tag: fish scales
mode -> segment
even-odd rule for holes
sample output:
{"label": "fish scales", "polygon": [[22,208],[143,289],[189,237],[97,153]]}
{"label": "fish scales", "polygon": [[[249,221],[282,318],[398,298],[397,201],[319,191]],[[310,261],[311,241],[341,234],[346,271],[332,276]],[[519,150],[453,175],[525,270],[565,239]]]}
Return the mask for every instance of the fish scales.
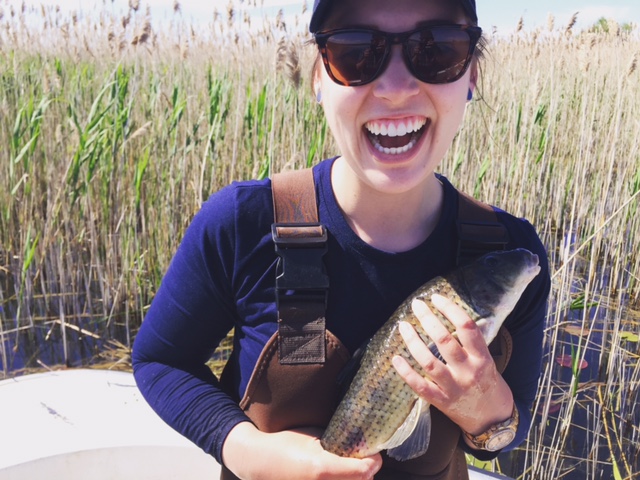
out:
{"label": "fish scales", "polygon": [[[537,256],[522,248],[508,252],[495,252],[483,257],[472,264],[427,282],[404,301],[370,341],[362,358],[360,366],[345,395],[333,416],[321,440],[324,449],[341,456],[362,458],[379,452],[382,447],[406,421],[419,398],[397,373],[390,360],[397,355],[403,356],[418,372],[424,372],[409,352],[398,330],[399,323],[404,320],[411,324],[432,351],[436,351],[434,343],[426,334],[411,309],[413,299],[423,300],[439,318],[451,333],[456,329],[431,303],[431,296],[437,293],[450,299],[463,308],[474,321],[487,323],[485,339],[488,344],[495,335],[504,319],[512,309],[526,286],[540,270]],[[491,277],[495,272],[486,272],[494,268],[494,263],[498,264],[497,281]]]}
{"label": "fish scales", "polygon": [[[391,362],[393,356],[400,355],[407,359],[414,369],[421,370],[410,354],[398,331],[399,322],[404,320],[412,324],[430,347],[434,342],[424,333],[417,318],[411,313],[411,302],[415,297],[425,301],[433,311],[430,298],[435,292],[448,297],[452,289],[446,280],[440,277],[432,281],[402,304],[395,314],[378,332],[371,341],[362,359],[360,370],[368,371],[370,375],[356,375],[345,397],[356,398],[356,402],[348,402],[347,407],[338,410],[332,420],[331,429],[328,429],[324,437],[326,443],[335,438],[338,445],[334,452],[344,456],[353,456],[364,457],[378,452],[368,449],[364,437],[390,438],[406,419],[418,397],[397,373]],[[370,422],[366,432],[358,428],[347,428],[354,418],[367,418]],[[443,317],[439,315],[448,329],[453,332],[453,326]]]}

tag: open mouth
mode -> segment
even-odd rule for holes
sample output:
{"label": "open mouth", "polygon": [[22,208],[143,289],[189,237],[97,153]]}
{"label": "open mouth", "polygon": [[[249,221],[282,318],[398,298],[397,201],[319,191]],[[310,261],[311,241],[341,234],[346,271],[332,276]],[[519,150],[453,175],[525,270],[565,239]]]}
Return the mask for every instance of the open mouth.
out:
{"label": "open mouth", "polygon": [[411,150],[416,145],[426,129],[427,119],[424,117],[409,117],[404,119],[388,120],[378,120],[365,123],[365,129],[368,137],[375,149],[382,153],[389,155],[396,155],[405,153]]}

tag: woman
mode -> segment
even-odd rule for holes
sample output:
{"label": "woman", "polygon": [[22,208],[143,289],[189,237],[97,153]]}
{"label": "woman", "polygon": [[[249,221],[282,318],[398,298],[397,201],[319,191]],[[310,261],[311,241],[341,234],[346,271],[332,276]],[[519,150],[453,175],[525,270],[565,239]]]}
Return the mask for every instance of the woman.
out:
{"label": "woman", "polygon": [[[477,327],[460,308],[444,298],[436,299],[437,308],[457,327],[458,342],[445,330],[426,307],[416,312],[447,363],[434,358],[410,326],[401,331],[412,354],[430,375],[428,380],[398,357],[393,364],[408,384],[440,413],[442,421],[433,423],[432,444],[444,448],[446,455],[432,452],[424,465],[404,471],[379,455],[361,459],[341,458],[324,451],[318,440],[321,428],[299,428],[263,433],[236,402],[246,394],[252,372],[278,328],[274,287],[277,259],[271,235],[273,219],[271,181],[235,183],[210,197],[187,231],[134,344],[134,372],[142,393],[163,419],[222,463],[229,478],[299,479],[312,478],[466,478],[460,463],[463,449],[481,458],[492,458],[497,453],[480,450],[478,441],[503,422],[518,432],[509,449],[522,442],[528,430],[541,362],[542,332],[549,281],[545,252],[532,226],[497,209],[495,214],[510,234],[507,248],[524,247],[539,255],[542,268],[505,324],[513,339],[513,356],[503,375],[499,374]],[[328,230],[328,251],[324,259],[330,283],[326,312],[326,327],[351,354],[380,327],[398,305],[422,283],[453,268],[456,260],[456,232],[457,192],[447,180],[435,173],[459,128],[477,82],[477,19],[474,1],[416,0],[316,0],[310,26],[323,57],[314,70],[313,86],[341,154],[314,167],[320,221]],[[223,389],[204,363],[232,327],[235,331],[229,387]]]}

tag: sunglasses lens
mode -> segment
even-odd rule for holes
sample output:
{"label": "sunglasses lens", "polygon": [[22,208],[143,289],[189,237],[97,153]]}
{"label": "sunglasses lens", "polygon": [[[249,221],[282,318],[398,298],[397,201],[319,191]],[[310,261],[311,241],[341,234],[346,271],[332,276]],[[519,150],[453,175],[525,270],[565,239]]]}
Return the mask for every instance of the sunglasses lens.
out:
{"label": "sunglasses lens", "polygon": [[415,76],[421,81],[432,84],[450,83],[460,78],[465,72],[471,58],[471,39],[469,33],[464,30],[443,27],[437,28],[420,30],[411,35],[405,44],[405,53]]}
{"label": "sunglasses lens", "polygon": [[471,60],[473,51],[481,33],[480,28],[453,26],[434,26],[400,34],[386,33],[374,30],[344,30],[315,35],[320,45],[327,71],[336,83],[348,86],[357,86],[366,84],[376,79],[385,69],[391,45],[402,43],[406,62],[414,76],[425,83],[436,84],[449,83],[458,80],[465,72]]}
{"label": "sunglasses lens", "polygon": [[363,85],[373,80],[378,74],[385,60],[386,46],[386,37],[367,31],[346,31],[331,35],[326,41],[326,59],[328,63],[327,67],[336,82],[343,85],[352,86]]}

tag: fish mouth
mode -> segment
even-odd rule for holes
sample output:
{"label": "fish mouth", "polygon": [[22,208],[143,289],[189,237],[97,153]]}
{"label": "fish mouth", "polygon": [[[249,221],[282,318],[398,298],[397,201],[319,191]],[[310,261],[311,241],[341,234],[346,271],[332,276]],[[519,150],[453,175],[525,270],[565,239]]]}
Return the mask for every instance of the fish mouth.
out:
{"label": "fish mouth", "polygon": [[540,260],[537,254],[535,254],[525,249],[518,249],[516,250],[523,253],[527,269],[528,276],[526,277],[529,281],[535,277],[541,271]]}
{"label": "fish mouth", "polygon": [[408,117],[391,119],[382,119],[369,121],[364,126],[365,133],[374,148],[381,153],[388,155],[400,155],[408,152],[416,146],[428,127],[429,122],[426,117],[418,116],[412,116]]}

